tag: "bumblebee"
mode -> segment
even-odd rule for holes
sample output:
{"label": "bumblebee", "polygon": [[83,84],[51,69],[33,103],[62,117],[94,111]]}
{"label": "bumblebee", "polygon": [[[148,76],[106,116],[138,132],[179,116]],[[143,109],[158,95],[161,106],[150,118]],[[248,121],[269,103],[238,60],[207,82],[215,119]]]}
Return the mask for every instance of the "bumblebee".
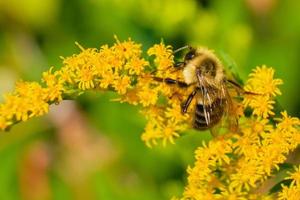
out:
{"label": "bumblebee", "polygon": [[[239,92],[245,92],[239,84],[232,80],[227,79],[226,77],[224,68],[219,58],[210,50],[206,48],[194,48],[187,46],[174,51],[174,53],[187,48],[190,50],[185,55],[183,61],[175,64],[174,67],[181,70],[183,75],[184,81],[175,80],[170,78],[160,78],[156,77],[153,79],[170,84],[177,84],[180,88],[194,87],[193,91],[189,95],[186,100],[182,104],[182,113],[186,113],[194,98],[196,101],[193,117],[193,127],[198,130],[205,130],[214,128],[220,122],[224,115],[230,112],[233,108],[233,102],[228,90],[228,83]],[[233,126],[237,126],[237,119],[231,120]]]}

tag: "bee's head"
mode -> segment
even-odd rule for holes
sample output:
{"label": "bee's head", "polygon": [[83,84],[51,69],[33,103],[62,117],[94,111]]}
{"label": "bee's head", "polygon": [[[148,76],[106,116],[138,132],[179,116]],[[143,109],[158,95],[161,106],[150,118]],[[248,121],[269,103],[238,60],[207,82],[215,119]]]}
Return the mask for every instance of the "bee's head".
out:
{"label": "bee's head", "polygon": [[197,73],[201,73],[199,74],[207,79],[212,79],[215,81],[220,82],[224,79],[223,67],[219,59],[214,53],[214,52],[206,48],[200,48],[202,47],[198,48],[189,48],[189,51],[185,54],[183,63],[184,67],[183,73],[186,82],[189,83],[197,82]]}
{"label": "bee's head", "polygon": [[215,56],[211,54],[212,53],[205,49],[198,49],[191,48],[186,54],[184,58],[185,63],[194,63],[197,67],[202,75],[208,77],[212,77],[212,78],[216,76],[217,66],[218,65]]}
{"label": "bee's head", "polygon": [[208,57],[209,58],[204,58],[201,62],[199,68],[202,75],[208,77],[206,76],[214,78],[216,76],[217,66],[217,62],[212,59]]}

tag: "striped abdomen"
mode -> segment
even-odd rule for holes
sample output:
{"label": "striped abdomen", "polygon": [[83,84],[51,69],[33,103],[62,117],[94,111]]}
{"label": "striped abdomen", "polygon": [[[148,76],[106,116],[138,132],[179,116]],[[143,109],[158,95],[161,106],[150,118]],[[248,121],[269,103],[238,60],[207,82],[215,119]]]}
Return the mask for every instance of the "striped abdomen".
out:
{"label": "striped abdomen", "polygon": [[[198,130],[203,130],[208,129],[219,123],[224,113],[224,107],[225,103],[224,99],[217,98],[212,104],[203,106],[205,105],[198,103],[196,106],[194,120],[194,128]],[[206,112],[206,116],[205,118],[205,114]]]}

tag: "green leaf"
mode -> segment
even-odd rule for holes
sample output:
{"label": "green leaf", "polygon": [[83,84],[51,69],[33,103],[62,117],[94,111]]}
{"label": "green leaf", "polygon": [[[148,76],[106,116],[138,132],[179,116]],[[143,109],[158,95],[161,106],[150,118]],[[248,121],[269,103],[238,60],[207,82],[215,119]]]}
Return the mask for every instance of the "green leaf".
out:
{"label": "green leaf", "polygon": [[293,179],[286,179],[281,181],[275,185],[270,189],[269,194],[275,193],[281,190],[282,188],[282,186],[289,186],[291,184],[292,180]]}

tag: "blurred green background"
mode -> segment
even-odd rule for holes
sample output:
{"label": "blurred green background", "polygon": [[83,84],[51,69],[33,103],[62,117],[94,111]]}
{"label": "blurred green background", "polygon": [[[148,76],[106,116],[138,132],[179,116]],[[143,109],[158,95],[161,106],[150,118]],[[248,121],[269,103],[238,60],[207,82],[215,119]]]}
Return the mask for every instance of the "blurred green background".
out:
{"label": "blurred green background", "polygon": [[[176,48],[188,44],[195,45],[204,45],[216,50],[225,60],[226,66],[235,62],[236,70],[244,80],[255,66],[265,64],[275,68],[276,76],[284,79],[284,84],[281,88],[283,93],[279,100],[280,105],[292,115],[299,117],[300,105],[299,99],[300,35],[300,2],[292,0],[281,1],[277,0],[235,0],[231,1],[209,0],[75,0],[0,0],[0,94],[11,91],[16,80],[39,80],[42,72],[52,66],[61,67],[61,57],[80,52],[73,42],[77,41],[85,47],[98,47],[104,43],[112,44],[114,33],[122,40],[129,37],[142,44],[144,50],[162,39]],[[172,196],[181,194],[186,180],[185,168],[193,163],[193,152],[202,141],[210,138],[209,133],[200,133],[193,131],[177,140],[177,144],[164,147],[147,148],[139,138],[145,124],[143,116],[138,112],[138,108],[109,101],[116,96],[112,93],[89,92],[79,98],[77,102],[67,101],[58,106],[52,106],[49,115],[18,124],[9,133],[0,133],[0,199],[23,199],[27,200],[52,199],[68,199],[141,200],[168,199]]]}

